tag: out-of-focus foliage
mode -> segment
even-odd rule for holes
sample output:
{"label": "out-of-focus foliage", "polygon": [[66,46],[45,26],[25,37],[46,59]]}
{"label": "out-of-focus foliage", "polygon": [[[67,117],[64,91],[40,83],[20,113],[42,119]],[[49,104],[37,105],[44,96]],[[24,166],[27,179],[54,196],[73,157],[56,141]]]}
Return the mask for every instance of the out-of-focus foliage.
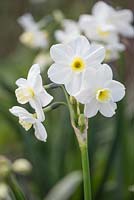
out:
{"label": "out-of-focus foliage", "polygon": [[[19,43],[19,36],[22,31],[17,22],[18,17],[27,12],[31,12],[36,20],[40,20],[44,16],[51,15],[56,9],[61,10],[66,18],[71,19],[78,19],[80,14],[89,13],[92,5],[97,1],[91,0],[28,0],[16,0],[12,1],[8,0],[0,1],[0,21],[1,25],[0,40],[0,129],[0,153],[5,155],[12,160],[22,157],[26,158],[31,162],[33,167],[32,174],[28,177],[17,177],[20,184],[28,200],[40,200],[44,198],[55,184],[69,173],[73,171],[81,169],[80,154],[76,139],[70,124],[67,108],[61,107],[47,114],[45,124],[48,134],[48,139],[46,143],[39,142],[32,136],[33,131],[26,133],[19,125],[16,118],[11,115],[8,110],[12,106],[17,104],[14,93],[15,87],[15,80],[21,77],[25,77],[39,50],[32,50]],[[108,119],[99,115],[89,121],[89,150],[92,180],[92,185],[93,195],[95,200],[105,199],[112,200],[129,200],[134,198],[134,194],[131,188],[134,183],[134,103],[133,87],[134,83],[134,69],[133,67],[134,59],[133,55],[134,51],[134,40],[122,39],[127,46],[127,50],[120,60],[121,61],[112,64],[115,75],[121,81],[125,82],[127,90],[127,94],[124,102],[118,104],[119,108],[115,117]],[[131,0],[111,0],[107,1],[114,6],[132,9],[134,9],[134,2]],[[53,36],[53,30],[58,29],[60,25],[55,20],[48,24],[47,29],[50,39],[50,44],[56,43]],[[83,190],[80,185],[69,200],[82,200],[83,196]],[[57,101],[65,98],[60,89],[51,91]],[[46,74],[47,72],[46,68],[42,73],[44,84],[50,83]]]}

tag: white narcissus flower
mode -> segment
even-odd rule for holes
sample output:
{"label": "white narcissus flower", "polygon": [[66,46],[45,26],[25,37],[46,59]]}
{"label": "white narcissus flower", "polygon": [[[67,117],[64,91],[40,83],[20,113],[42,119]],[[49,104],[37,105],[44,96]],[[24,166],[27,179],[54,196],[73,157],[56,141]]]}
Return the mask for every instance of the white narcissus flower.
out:
{"label": "white narcissus flower", "polygon": [[117,106],[115,102],[117,102],[121,100],[124,97],[125,93],[125,89],[124,85],[117,81],[113,80],[112,81],[113,76],[111,68],[108,65],[104,64],[99,69],[94,71],[94,73],[89,79],[89,77],[86,73],[85,76],[85,84],[79,93],[75,96],[78,101],[83,104],[85,104],[84,112],[85,116],[89,118],[94,116],[99,112],[106,117],[112,117],[115,113]]}
{"label": "white narcissus flower", "polygon": [[31,68],[28,73],[27,79],[21,78],[16,81],[16,84],[18,87],[15,91],[16,96],[19,103],[24,104],[29,102],[32,107],[33,108],[34,108],[36,112],[38,117],[42,118],[44,117],[44,113],[42,109],[42,107],[44,107],[50,103],[52,101],[53,97],[47,93],[43,86],[41,74],[40,76],[40,68],[38,64],[34,64]]}
{"label": "white narcissus flower", "polygon": [[114,26],[111,25],[99,20],[93,16],[85,14],[86,15],[81,15],[79,19],[79,25],[81,29],[89,40],[90,39],[92,41],[98,41],[110,43],[115,42],[118,40],[118,36],[116,32],[115,33],[115,29]]}
{"label": "white narcissus flower", "polygon": [[62,24],[63,30],[56,30],[55,33],[55,37],[57,41],[62,43],[66,43],[70,41],[80,35],[80,31],[78,23],[72,20],[70,20],[64,19],[62,22]]}
{"label": "white narcissus flower", "polygon": [[119,33],[126,37],[134,37],[134,27],[132,26],[133,18],[133,14],[131,10],[125,9],[121,10],[117,10],[113,8],[109,5],[102,1],[98,1],[94,6],[92,12],[93,16],[100,21],[102,21],[115,27],[115,31],[116,29],[117,33]]}
{"label": "white narcissus flower", "polygon": [[25,32],[20,35],[20,41],[27,46],[31,47],[32,48],[46,48],[48,45],[48,39],[46,31],[42,31],[41,32],[39,23],[36,23],[33,18],[31,14],[27,13],[29,14],[26,14],[22,16],[18,19],[19,24],[23,27],[24,31]]}
{"label": "white narcissus flower", "polygon": [[35,135],[37,139],[42,141],[46,141],[47,137],[47,133],[45,128],[42,123],[43,122],[45,118],[44,117],[40,118],[38,118],[36,114],[32,114],[27,111],[27,110],[23,108],[18,106],[15,106],[8,110],[12,113],[12,114],[19,118],[19,122],[26,131],[28,131],[33,125],[33,127],[35,130]]}
{"label": "white narcissus flower", "polygon": [[70,95],[74,96],[80,89],[82,85],[83,81],[83,77],[85,73],[89,73],[89,77],[92,76],[92,69],[100,67],[102,61],[104,60],[105,56],[105,51],[103,46],[93,45],[91,45],[87,39],[83,36],[78,37],[67,44],[61,44],[53,45],[50,50],[50,52],[51,56],[55,63],[51,65],[48,71],[48,76],[51,80],[52,81],[58,84],[64,84],[67,91]]}

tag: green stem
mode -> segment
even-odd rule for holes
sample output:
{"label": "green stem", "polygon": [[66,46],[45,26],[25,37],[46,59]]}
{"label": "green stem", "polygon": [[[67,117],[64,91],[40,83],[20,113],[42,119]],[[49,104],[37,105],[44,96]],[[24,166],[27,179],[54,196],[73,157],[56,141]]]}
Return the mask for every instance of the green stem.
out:
{"label": "green stem", "polygon": [[43,110],[45,113],[53,110],[59,107],[60,106],[64,106],[62,105],[66,106],[68,105],[64,102],[55,102],[51,104],[43,109]]}
{"label": "green stem", "polygon": [[13,176],[9,178],[8,183],[16,199],[17,200],[26,200],[26,199],[20,187],[14,177]]}
{"label": "green stem", "polygon": [[81,152],[82,166],[83,173],[84,189],[84,200],[90,200],[92,199],[91,190],[91,186],[90,175],[89,164],[88,149],[87,145],[87,141],[82,145],[80,147]]}

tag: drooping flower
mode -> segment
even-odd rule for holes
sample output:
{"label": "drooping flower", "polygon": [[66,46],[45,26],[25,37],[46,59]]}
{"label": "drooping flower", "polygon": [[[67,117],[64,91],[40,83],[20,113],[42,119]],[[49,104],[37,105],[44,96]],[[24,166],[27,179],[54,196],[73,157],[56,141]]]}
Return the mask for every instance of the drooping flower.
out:
{"label": "drooping flower", "polygon": [[37,139],[42,141],[46,141],[47,137],[47,133],[45,128],[42,123],[43,122],[45,118],[44,117],[40,118],[38,118],[36,114],[32,114],[27,111],[27,110],[23,108],[18,106],[15,106],[8,110],[12,113],[12,114],[19,118],[19,122],[26,131],[28,131],[33,125],[33,127],[35,130],[35,135]]}
{"label": "drooping flower", "polygon": [[104,59],[105,55],[105,51],[103,46],[93,45],[91,45],[87,39],[83,36],[78,37],[67,44],[61,44],[53,45],[50,50],[50,52],[51,56],[55,63],[51,65],[48,71],[48,76],[51,80],[52,81],[58,84],[64,84],[68,93],[73,96],[79,91],[82,85],[83,81],[83,75],[88,72],[89,77],[90,77],[92,73],[92,69],[100,67],[101,63]]}
{"label": "drooping flower", "polygon": [[25,32],[20,35],[20,41],[27,46],[31,47],[32,48],[46,48],[48,45],[48,39],[46,31],[44,31],[40,30],[40,28],[39,23],[36,23],[33,18],[31,14],[30,15],[29,13],[24,15],[18,19],[19,24],[23,27],[24,31]]}
{"label": "drooping flower", "polygon": [[21,78],[16,81],[16,84],[18,87],[15,91],[16,96],[19,103],[24,104],[29,102],[32,107],[33,108],[34,108],[36,112],[38,117],[42,118],[44,117],[44,113],[43,112],[42,107],[44,107],[50,103],[52,101],[53,97],[47,93],[43,86],[41,74],[40,76],[40,68],[38,64],[34,64],[31,68],[28,73],[27,79]]}
{"label": "drooping flower", "polygon": [[125,9],[121,10],[117,10],[113,8],[109,5],[102,1],[98,1],[94,6],[92,10],[92,13],[95,18],[100,21],[103,21],[105,23],[113,26],[117,32],[118,33],[126,37],[134,37],[134,27],[132,26],[133,18],[133,14],[131,10]]}
{"label": "drooping flower", "polygon": [[113,80],[112,81],[113,76],[111,68],[108,65],[104,64],[103,63],[102,67],[95,71],[94,72],[90,78],[85,73],[85,82],[80,92],[75,96],[78,101],[83,104],[85,104],[84,112],[85,116],[89,118],[94,116],[99,112],[106,117],[112,117],[115,113],[115,111],[117,107],[116,102],[120,101],[124,96],[125,94],[125,89],[124,85],[117,81]]}
{"label": "drooping flower", "polygon": [[93,16],[85,14],[86,15],[81,15],[79,19],[79,25],[81,29],[89,40],[94,41],[110,43],[115,42],[118,40],[118,36],[113,25],[111,25],[104,22],[106,21],[101,21],[96,18]]}
{"label": "drooping flower", "polygon": [[64,19],[62,22],[62,24],[63,30],[56,30],[55,33],[55,37],[58,42],[65,43],[69,42],[73,39],[80,35],[80,30],[77,22],[76,22],[72,20],[70,20]]}

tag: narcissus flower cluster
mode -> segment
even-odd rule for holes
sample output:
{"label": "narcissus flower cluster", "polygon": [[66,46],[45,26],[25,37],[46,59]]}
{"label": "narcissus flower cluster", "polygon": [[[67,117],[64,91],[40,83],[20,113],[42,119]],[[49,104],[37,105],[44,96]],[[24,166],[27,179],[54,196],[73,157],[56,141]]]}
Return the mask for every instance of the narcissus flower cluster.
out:
{"label": "narcissus flower cluster", "polygon": [[91,45],[87,39],[83,36],[79,36],[79,37],[72,41],[67,44],[59,44],[52,46],[50,50],[51,56],[55,63],[51,65],[48,71],[48,75],[51,80],[52,81],[59,84],[64,84],[67,92],[72,96],[76,98],[78,102],[84,104],[84,115],[89,118],[94,116],[99,112],[106,117],[112,117],[115,113],[117,107],[116,102],[120,101],[124,97],[125,93],[125,88],[122,84],[117,81],[112,80],[113,76],[111,68],[107,65],[102,63],[105,57],[105,51],[103,46],[97,45]]}
{"label": "narcissus flower cluster", "polygon": [[125,46],[124,44],[120,42],[120,34],[124,37],[133,38],[134,36],[134,27],[132,26],[133,18],[133,12],[127,9],[122,10],[118,10],[113,8],[109,5],[102,1],[98,1],[94,6],[91,14],[84,14],[80,15],[78,22],[73,21],[69,20],[63,20],[62,26],[64,30],[59,30],[55,32],[56,41],[64,43],[70,40],[74,37],[72,36],[77,36],[84,33],[85,36],[91,41],[97,44],[101,44],[105,47],[106,51],[106,54],[105,61],[114,61],[118,59],[121,52],[125,50]]}
{"label": "narcissus flower cluster", "polygon": [[[52,46],[50,50],[51,59],[55,62],[50,67],[48,71],[48,76],[51,81],[59,85],[64,85],[66,90],[70,97],[75,97],[76,101],[84,105],[84,109],[82,115],[88,118],[95,116],[99,112],[106,117],[112,117],[115,113],[117,107],[116,102],[120,101],[124,97],[125,93],[125,89],[124,85],[117,81],[113,80],[113,76],[111,68],[107,64],[103,64],[105,56],[105,50],[103,46],[94,44],[91,44],[85,36],[79,36],[75,39],[74,39],[68,43],[62,44],[57,44]],[[34,64],[31,68],[28,73],[27,79],[21,78],[16,81],[16,85],[19,87],[15,91],[18,103],[23,104],[29,103],[36,113],[33,114],[29,113],[26,109],[18,106],[15,106],[10,109],[11,113],[19,118],[19,122],[22,126],[27,132],[32,126],[35,130],[35,135],[38,140],[46,141],[47,135],[46,130],[42,123],[45,119],[43,108],[49,104],[52,101],[53,97],[47,93],[43,86],[42,79],[40,73],[40,68],[38,64]]]}
{"label": "narcissus flower cluster", "polygon": [[16,98],[17,96],[17,100],[20,104],[24,104],[29,103],[34,110],[36,112],[33,114],[29,113],[26,109],[21,107],[17,106],[12,107],[10,110],[11,113],[19,118],[19,122],[22,126],[27,131],[33,126],[35,130],[35,135],[39,140],[46,141],[47,135],[46,130],[42,123],[45,119],[44,113],[42,108],[46,106],[52,101],[53,97],[47,93],[43,86],[41,74],[40,76],[40,68],[38,64],[34,64],[29,71],[27,79],[21,78],[16,81],[16,85],[19,87],[15,90]]}

